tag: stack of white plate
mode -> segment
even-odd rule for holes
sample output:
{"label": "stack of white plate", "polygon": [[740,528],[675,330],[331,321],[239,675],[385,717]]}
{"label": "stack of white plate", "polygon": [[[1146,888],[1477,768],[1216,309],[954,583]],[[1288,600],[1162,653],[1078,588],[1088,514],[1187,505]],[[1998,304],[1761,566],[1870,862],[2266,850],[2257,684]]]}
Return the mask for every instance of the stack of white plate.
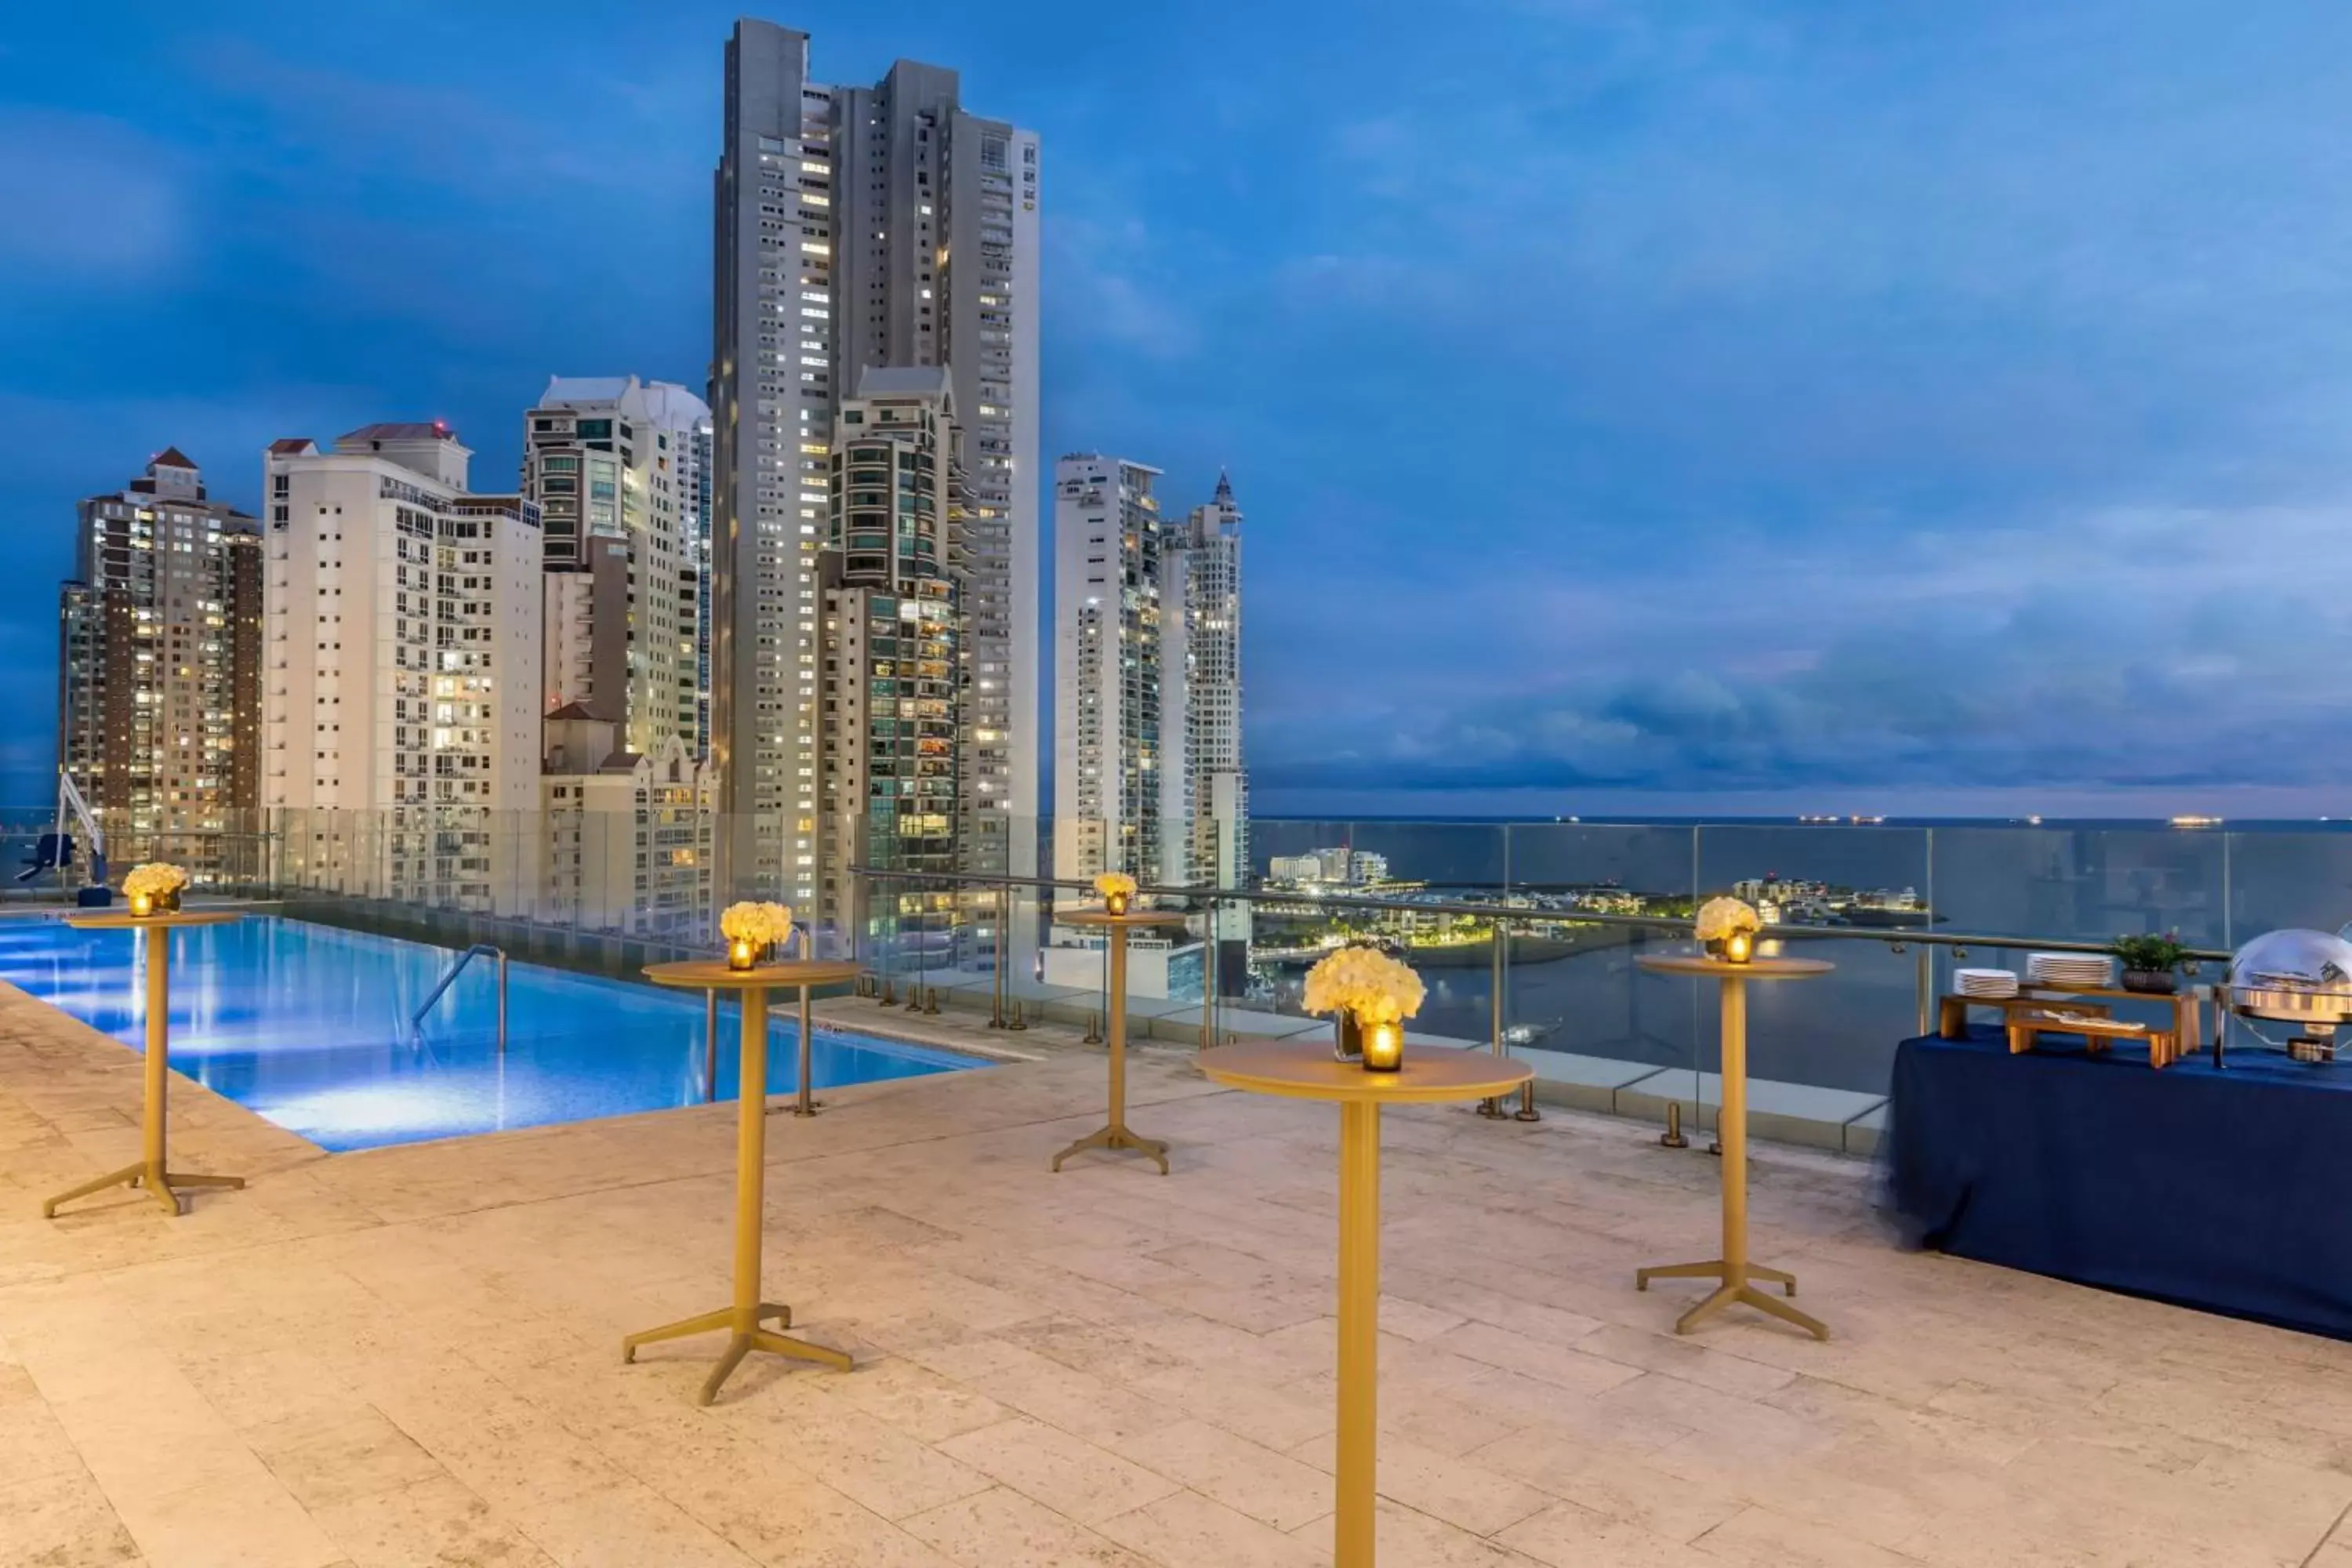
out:
{"label": "stack of white plate", "polygon": [[2112,959],[2101,955],[2036,952],[2029,957],[2027,974],[2030,981],[2049,985],[2095,988],[2112,987],[2114,981]]}
{"label": "stack of white plate", "polygon": [[1991,999],[2015,997],[2019,991],[2019,979],[2014,972],[2003,969],[1964,968],[1954,970],[1954,982],[1958,994],[1966,996]]}

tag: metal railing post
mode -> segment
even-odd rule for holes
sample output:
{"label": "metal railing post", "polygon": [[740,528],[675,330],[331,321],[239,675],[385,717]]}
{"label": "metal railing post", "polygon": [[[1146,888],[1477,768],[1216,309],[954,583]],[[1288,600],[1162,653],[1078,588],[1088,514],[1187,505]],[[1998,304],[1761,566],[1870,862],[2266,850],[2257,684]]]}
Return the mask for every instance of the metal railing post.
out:
{"label": "metal railing post", "polygon": [[[1490,1016],[1490,1049],[1497,1058],[1507,1056],[1505,990],[1507,977],[1507,930],[1499,917],[1493,921],[1491,947]],[[1499,1119],[1504,1115],[1501,1097],[1488,1097],[1479,1103],[1476,1113],[1487,1119]]]}
{"label": "metal railing post", "polygon": [[1002,1029],[1007,1026],[1006,1009],[1010,891],[1008,888],[1001,886],[997,889],[995,934],[993,951],[993,967],[992,1008],[989,1027]]}
{"label": "metal railing post", "polygon": [[706,987],[704,1075],[706,1103],[716,1100],[716,1073],[718,1062],[718,994],[715,988]]}
{"label": "metal railing post", "polygon": [[505,1053],[508,1042],[508,987],[509,958],[502,949],[498,952],[497,973],[498,993],[497,1006],[498,1048],[501,1056]]}
{"label": "metal railing post", "polygon": [[1921,943],[1917,948],[1916,962],[1916,985],[1917,1007],[1917,1035],[1924,1037],[1933,1032],[1937,1023],[1937,1008],[1933,990],[1933,948]]}

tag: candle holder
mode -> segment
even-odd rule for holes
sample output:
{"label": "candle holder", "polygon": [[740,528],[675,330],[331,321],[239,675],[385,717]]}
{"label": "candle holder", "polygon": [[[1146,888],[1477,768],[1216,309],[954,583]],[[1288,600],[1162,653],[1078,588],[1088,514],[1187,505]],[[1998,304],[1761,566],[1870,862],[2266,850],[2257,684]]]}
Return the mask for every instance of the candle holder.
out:
{"label": "candle holder", "polygon": [[1722,956],[1726,962],[1736,964],[1744,964],[1750,962],[1754,954],[1755,936],[1753,932],[1739,930],[1724,938]]}
{"label": "candle holder", "polygon": [[750,940],[739,938],[729,941],[727,960],[729,970],[740,972],[751,970],[757,963],[758,951]]}
{"label": "candle holder", "polygon": [[134,918],[149,918],[156,912],[155,900],[152,895],[143,892],[132,894],[130,899],[130,911]]}
{"label": "candle holder", "polygon": [[1129,895],[1123,891],[1112,891],[1105,895],[1106,912],[1114,917],[1125,916],[1129,910]]}
{"label": "candle holder", "polygon": [[1362,1032],[1362,1065],[1368,1072],[1394,1072],[1401,1068],[1403,1052],[1403,1032],[1401,1023],[1384,1023],[1366,1026]]}

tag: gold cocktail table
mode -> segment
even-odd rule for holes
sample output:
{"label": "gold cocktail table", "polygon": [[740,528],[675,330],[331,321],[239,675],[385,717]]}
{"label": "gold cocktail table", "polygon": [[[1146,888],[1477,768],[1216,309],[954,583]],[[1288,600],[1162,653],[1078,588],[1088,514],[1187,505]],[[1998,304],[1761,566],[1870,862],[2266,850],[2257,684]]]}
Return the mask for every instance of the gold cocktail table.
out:
{"label": "gold cocktail table", "polygon": [[1104,928],[1108,932],[1107,1023],[1109,1088],[1109,1117],[1106,1127],[1074,1142],[1053,1158],[1052,1169],[1057,1173],[1068,1157],[1087,1148],[1136,1150],[1155,1162],[1162,1174],[1168,1173],[1167,1143],[1134,1133],[1125,1123],[1128,935],[1133,928],[1182,924],[1186,917],[1176,911],[1133,910],[1122,916],[1100,910],[1082,910],[1055,916],[1055,923],[1070,926]]}
{"label": "gold cocktail table", "polygon": [[782,1329],[793,1324],[790,1307],[761,1300],[767,1067],[767,994],[772,987],[799,987],[803,1065],[800,1097],[807,1097],[810,987],[852,980],[862,971],[854,962],[790,961],[737,972],[718,959],[654,964],[644,972],[656,984],[689,989],[735,990],[740,994],[740,1027],[733,1298],[729,1306],[624,1337],[624,1363],[631,1363],[642,1344],[721,1330],[729,1331],[730,1342],[700,1389],[697,1403],[708,1405],[747,1353],[754,1349],[849,1371],[853,1362],[846,1353],[762,1328],[772,1319]]}
{"label": "gold cocktail table", "polygon": [[244,919],[242,911],[199,910],[138,917],[121,911],[65,917],[66,924],[81,930],[131,930],[146,933],[144,1086],[141,1162],[73,1187],[43,1202],[43,1217],[54,1217],[58,1205],[119,1184],[142,1187],[174,1217],[185,1212],[180,1188],[243,1188],[245,1178],[169,1171],[165,1161],[169,1068],[169,933],[173,930],[226,923]]}
{"label": "gold cocktail table", "polygon": [[1825,1341],[1830,1335],[1825,1324],[1753,1287],[1751,1279],[1780,1283],[1787,1296],[1795,1294],[1796,1282],[1792,1274],[1749,1262],[1747,1207],[1747,982],[1810,979],[1831,972],[1834,965],[1820,960],[1760,957],[1738,964],[1699,954],[1640,955],[1635,962],[1644,971],[1712,978],[1720,984],[1720,1106],[1722,1256],[1714,1260],[1638,1268],[1637,1289],[1646,1290],[1652,1279],[1704,1278],[1719,1279],[1718,1289],[1676,1321],[1676,1333],[1686,1333],[1707,1318],[1735,1303],[1745,1304],[1795,1325]]}
{"label": "gold cocktail table", "polygon": [[1369,1568],[1374,1563],[1380,1207],[1380,1116],[1382,1106],[1480,1100],[1517,1090],[1534,1076],[1529,1066],[1481,1050],[1409,1047],[1400,1071],[1381,1073],[1334,1059],[1328,1043],[1262,1042],[1212,1048],[1197,1058],[1202,1073],[1215,1081],[1254,1093],[1338,1102],[1340,1113],[1339,1176],[1338,1411],[1334,1568]]}

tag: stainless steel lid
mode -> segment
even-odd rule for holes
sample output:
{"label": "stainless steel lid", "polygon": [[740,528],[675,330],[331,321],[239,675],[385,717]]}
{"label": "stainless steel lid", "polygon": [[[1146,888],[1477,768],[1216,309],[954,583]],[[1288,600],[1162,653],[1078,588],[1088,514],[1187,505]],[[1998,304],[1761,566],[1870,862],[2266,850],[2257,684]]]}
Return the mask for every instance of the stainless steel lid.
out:
{"label": "stainless steel lid", "polygon": [[2339,936],[2309,930],[2285,930],[2269,932],[2244,944],[2233,957],[2223,994],[2230,1009],[2242,1016],[2310,1025],[2336,1025],[2352,1022],[2352,942]]}

